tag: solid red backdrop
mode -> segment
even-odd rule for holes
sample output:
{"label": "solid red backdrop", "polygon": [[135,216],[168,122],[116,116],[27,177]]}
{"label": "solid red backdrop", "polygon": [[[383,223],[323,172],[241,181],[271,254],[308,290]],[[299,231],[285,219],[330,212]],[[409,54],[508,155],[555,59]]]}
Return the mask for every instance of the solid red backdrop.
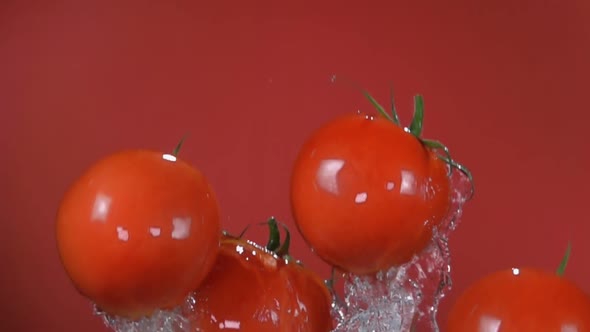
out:
{"label": "solid red backdrop", "polygon": [[[119,149],[140,147],[170,150],[185,133],[189,134],[181,155],[206,173],[219,196],[225,227],[233,232],[273,214],[293,227],[287,195],[290,167],[300,144],[311,131],[333,116],[370,107],[353,87],[330,82],[331,75],[346,77],[369,89],[378,99],[387,100],[389,84],[393,82],[402,119],[409,121],[413,93],[424,94],[426,105],[426,136],[443,140],[461,162],[471,167],[477,181],[477,195],[465,210],[463,222],[452,237],[454,291],[443,301],[439,320],[444,321],[451,302],[471,281],[493,270],[524,264],[553,270],[558,263],[569,240],[573,241],[573,254],[567,275],[590,292],[588,197],[589,140],[587,100],[590,72],[590,8],[585,1],[359,1],[353,4],[314,2],[285,5],[281,2],[179,1],[3,1],[0,5],[0,144],[2,149],[0,180],[0,331],[106,331],[99,320],[92,316],[89,303],[75,292],[59,263],[54,238],[55,213],[64,190],[93,161]],[[293,251],[313,268],[326,274],[327,268],[307,250],[299,236],[295,235]]]}

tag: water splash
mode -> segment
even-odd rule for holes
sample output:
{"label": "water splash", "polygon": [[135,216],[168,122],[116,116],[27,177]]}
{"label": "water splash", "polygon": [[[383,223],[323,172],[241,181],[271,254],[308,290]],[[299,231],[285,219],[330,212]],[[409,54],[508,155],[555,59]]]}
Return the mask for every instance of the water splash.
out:
{"label": "water splash", "polygon": [[451,288],[451,260],[448,242],[449,236],[458,226],[464,205],[472,194],[472,184],[462,172],[453,172],[451,177],[452,199],[451,212],[434,233],[433,239],[425,250],[404,265],[380,272],[373,276],[344,275],[344,301],[334,302],[333,312],[338,322],[334,332],[375,332],[420,331],[439,331],[436,315],[440,301]]}
{"label": "water splash", "polygon": [[111,330],[115,332],[188,332],[199,331],[192,324],[189,318],[195,309],[195,299],[191,293],[182,305],[176,308],[169,310],[158,310],[148,317],[145,317],[138,320],[132,320],[117,316],[110,315],[102,311],[95,306],[94,311],[95,315],[101,317],[105,325]]}
{"label": "water splash", "polygon": [[[345,275],[344,298],[333,303],[332,313],[338,325],[332,332],[382,332],[415,331],[439,331],[436,317],[439,303],[451,287],[451,259],[448,244],[449,236],[458,226],[464,205],[471,195],[471,183],[467,177],[460,172],[454,172],[451,177],[452,193],[452,201],[451,212],[435,232],[432,240],[429,245],[420,255],[416,256],[407,264],[380,272],[373,276],[365,276]],[[171,310],[159,310],[149,317],[136,321],[109,315],[95,308],[95,314],[101,317],[106,326],[114,332],[198,332],[202,331],[190,317],[194,317],[198,305],[192,293],[186,299],[185,303],[179,307]]]}

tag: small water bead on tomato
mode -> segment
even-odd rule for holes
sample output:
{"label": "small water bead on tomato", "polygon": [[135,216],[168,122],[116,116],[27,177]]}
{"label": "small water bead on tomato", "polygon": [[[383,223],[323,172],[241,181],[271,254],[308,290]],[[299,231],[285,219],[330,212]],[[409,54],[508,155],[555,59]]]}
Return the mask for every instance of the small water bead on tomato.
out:
{"label": "small water bead on tomato", "polygon": [[143,150],[129,150],[112,154],[97,162],[76,180],[64,195],[58,210],[56,229],[58,251],[65,270],[79,292],[95,303],[99,309],[108,314],[133,319],[149,315],[159,309],[169,309],[181,304],[190,291],[196,288],[210,271],[218,253],[220,226],[218,206],[215,196],[207,180],[201,172],[172,154]]}
{"label": "small water bead on tomato", "polygon": [[[431,239],[433,229],[449,214],[450,193],[449,166],[460,169],[470,175],[466,169],[451,159],[447,148],[438,142],[420,138],[423,112],[421,97],[417,97],[415,116],[410,128],[403,128],[398,124],[397,115],[390,116],[381,111],[383,116],[369,117],[362,114],[345,115],[332,120],[313,133],[302,145],[294,165],[291,180],[291,205],[297,226],[305,240],[323,260],[347,272],[358,274],[369,274],[408,262],[415,255],[424,249]],[[370,100],[382,111],[382,107],[369,96]]]}

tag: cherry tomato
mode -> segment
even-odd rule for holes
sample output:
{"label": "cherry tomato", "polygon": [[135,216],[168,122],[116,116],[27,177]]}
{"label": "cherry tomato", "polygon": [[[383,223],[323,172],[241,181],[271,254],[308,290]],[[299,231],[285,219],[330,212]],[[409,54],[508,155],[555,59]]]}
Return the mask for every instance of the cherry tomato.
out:
{"label": "cherry tomato", "polygon": [[447,165],[416,136],[384,117],[373,117],[360,114],[352,114],[337,118],[317,130],[303,145],[294,164],[291,183],[291,204],[296,223],[302,235],[315,252],[326,262],[343,270],[357,274],[368,274],[407,262],[416,254],[425,248],[432,236],[432,229],[439,224],[449,211],[450,201],[450,184]]}
{"label": "cherry tomato", "polygon": [[287,260],[252,242],[240,239],[225,237],[222,241],[221,250],[213,270],[196,293],[196,312],[193,318],[198,331],[208,331],[237,330],[245,332],[327,332],[332,331],[331,296],[323,281],[313,272],[301,266],[292,260]]}
{"label": "cherry tomato", "polygon": [[61,259],[67,273],[81,294],[89,298],[102,310],[110,314],[133,318],[149,315],[156,309],[170,308],[180,304],[186,296],[200,284],[212,267],[218,252],[220,227],[218,205],[213,192],[204,176],[196,169],[172,155],[152,151],[135,150],[116,153],[97,162],[74,183],[63,197],[57,217],[57,243]]}
{"label": "cherry tomato", "polygon": [[573,283],[562,277],[535,269],[525,268],[504,270],[490,274],[471,285],[458,299],[451,310],[448,322],[447,332],[518,332],[531,331],[540,332],[558,331],[563,332],[567,331],[586,332],[590,331],[590,298]]}

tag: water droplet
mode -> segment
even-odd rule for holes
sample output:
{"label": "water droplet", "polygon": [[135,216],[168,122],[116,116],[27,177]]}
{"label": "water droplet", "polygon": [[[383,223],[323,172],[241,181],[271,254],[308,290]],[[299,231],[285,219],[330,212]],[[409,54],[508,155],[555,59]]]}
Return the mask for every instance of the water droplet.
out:
{"label": "water droplet", "polygon": [[149,230],[150,234],[154,237],[159,237],[161,233],[161,229],[158,227],[150,227]]}
{"label": "water droplet", "polygon": [[365,203],[367,199],[368,195],[366,192],[360,192],[362,193],[358,193],[355,197],[355,203],[360,204]]}
{"label": "water droplet", "polygon": [[116,228],[118,239],[124,242],[127,242],[129,239],[129,233],[127,230],[120,226],[119,226]]}

